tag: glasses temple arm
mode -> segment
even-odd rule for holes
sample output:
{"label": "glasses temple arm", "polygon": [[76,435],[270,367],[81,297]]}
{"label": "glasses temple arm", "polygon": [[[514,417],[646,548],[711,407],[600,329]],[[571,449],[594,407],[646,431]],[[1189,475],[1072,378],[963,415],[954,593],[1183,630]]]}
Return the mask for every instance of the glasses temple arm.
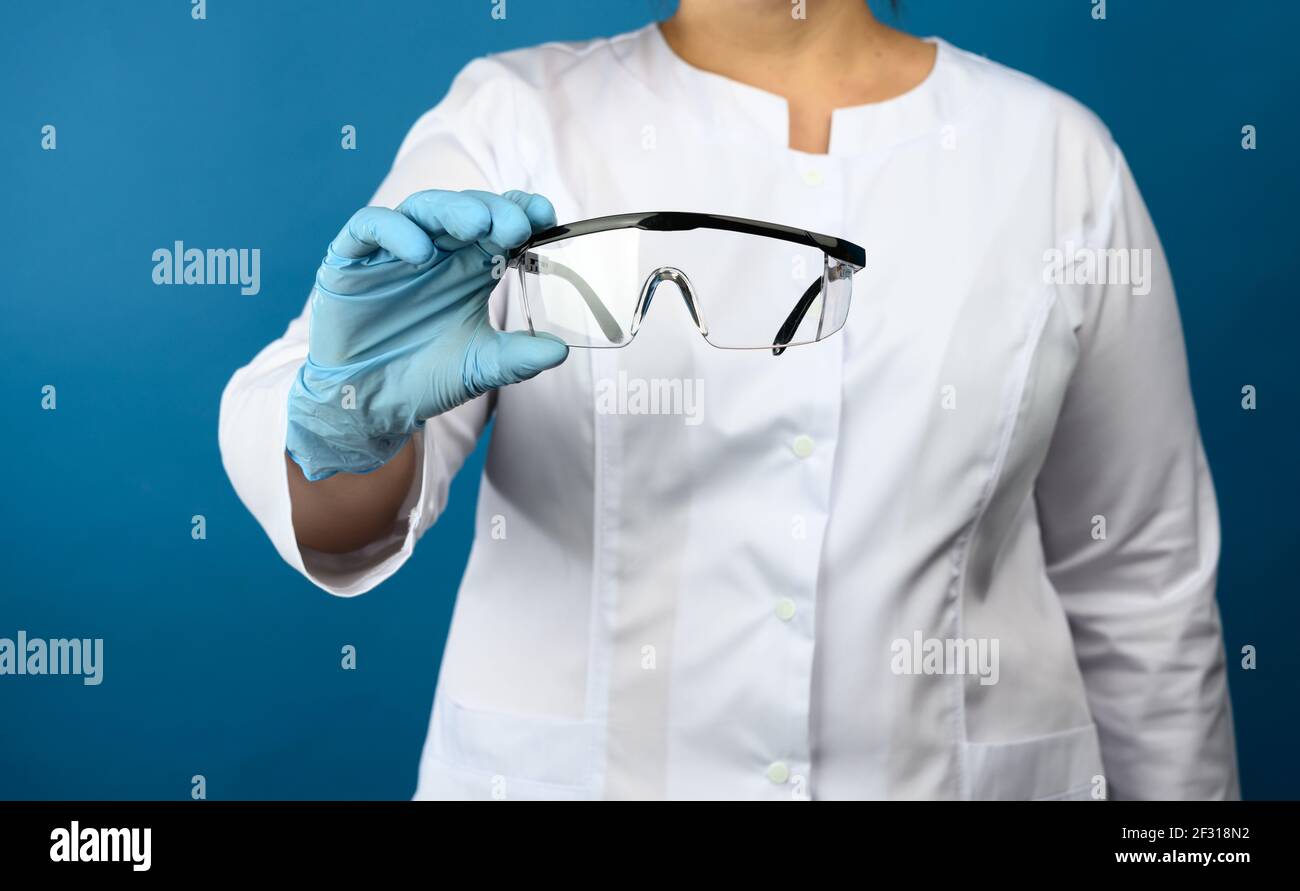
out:
{"label": "glasses temple arm", "polygon": [[585,302],[589,311],[604,335],[612,343],[623,343],[624,337],[622,329],[591,286],[574,269],[550,259],[542,260],[534,253],[530,251],[521,256],[521,268],[528,272],[540,275],[543,264],[547,273],[553,274],[569,283],[577,292]]}
{"label": "glasses temple arm", "polygon": [[823,278],[819,277],[807,288],[781,326],[776,335],[772,352],[775,357],[783,354],[788,345],[795,335],[804,318],[821,290]]}

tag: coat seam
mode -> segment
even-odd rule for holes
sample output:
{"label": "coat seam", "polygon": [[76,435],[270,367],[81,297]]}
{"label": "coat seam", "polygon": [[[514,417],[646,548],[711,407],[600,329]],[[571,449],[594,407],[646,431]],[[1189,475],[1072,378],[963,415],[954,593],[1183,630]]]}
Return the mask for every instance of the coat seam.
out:
{"label": "coat seam", "polygon": [[[1031,322],[1018,358],[1015,375],[1009,385],[1013,391],[1006,394],[998,445],[972,520],[956,547],[953,572],[955,623],[955,636],[964,637],[964,600],[970,552],[1002,474],[1018,422],[1031,368],[1050,314],[1057,301],[1057,292],[1053,287]],[[968,762],[968,746],[964,676],[952,675],[956,699],[955,715],[957,738],[957,782],[959,799],[970,800],[972,793]]]}

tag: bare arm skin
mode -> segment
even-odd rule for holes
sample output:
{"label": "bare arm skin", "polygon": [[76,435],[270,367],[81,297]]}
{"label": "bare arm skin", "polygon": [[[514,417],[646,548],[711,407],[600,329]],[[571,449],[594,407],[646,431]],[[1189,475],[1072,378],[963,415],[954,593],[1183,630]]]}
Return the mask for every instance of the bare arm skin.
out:
{"label": "bare arm skin", "polygon": [[389,463],[368,474],[351,474],[343,473],[315,482],[308,482],[298,465],[286,455],[293,524],[298,544],[302,547],[333,554],[348,553],[382,537],[388,533],[414,480],[417,456],[413,437]]}

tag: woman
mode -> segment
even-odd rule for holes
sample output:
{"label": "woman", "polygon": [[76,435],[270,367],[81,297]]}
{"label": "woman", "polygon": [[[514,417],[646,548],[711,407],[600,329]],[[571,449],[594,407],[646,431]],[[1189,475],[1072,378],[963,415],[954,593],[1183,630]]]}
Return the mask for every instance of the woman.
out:
{"label": "woman", "polygon": [[[542,46],[472,61],[407,137],[384,184],[331,245],[306,312],[232,380],[222,400],[222,454],[234,485],[286,560],[331,594],[360,595],[396,571],[445,505],[449,483],[491,416],[496,422],[480,493],[475,543],[458,598],[420,769],[417,797],[594,798],[1231,798],[1239,793],[1215,588],[1217,508],[1194,417],[1174,292],[1156,234],[1123,157],[1100,121],[1065,95],[939,40],[918,40],[878,23],[861,0],[771,0],[684,0],[668,22],[607,40]],[[558,338],[527,334],[514,271],[496,288],[510,250],[557,222],[665,209],[768,220],[856,242],[867,255],[842,332],[788,352],[715,350],[692,330],[679,303],[661,297],[626,349],[568,349]],[[653,413],[600,394],[658,381],[694,389],[696,409]],[[757,302],[791,286],[774,278],[770,286],[710,298]],[[697,255],[677,265],[686,276],[737,269]]]}

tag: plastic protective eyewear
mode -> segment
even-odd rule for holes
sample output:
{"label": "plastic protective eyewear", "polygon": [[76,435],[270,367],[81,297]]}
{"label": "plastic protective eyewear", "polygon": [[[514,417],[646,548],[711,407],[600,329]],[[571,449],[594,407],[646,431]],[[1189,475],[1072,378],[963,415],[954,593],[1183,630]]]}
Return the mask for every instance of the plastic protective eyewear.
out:
{"label": "plastic protective eyewear", "polygon": [[509,254],[508,265],[518,270],[528,331],[554,334],[571,347],[614,348],[626,346],[638,332],[659,286],[666,281],[675,284],[697,329],[712,346],[730,349],[769,349],[778,356],[788,347],[817,342],[840,330],[848,315],[853,275],[865,266],[865,249],[845,240],[781,225],[728,216],[682,212],[655,212],[601,217],[557,226],[539,233]]}

